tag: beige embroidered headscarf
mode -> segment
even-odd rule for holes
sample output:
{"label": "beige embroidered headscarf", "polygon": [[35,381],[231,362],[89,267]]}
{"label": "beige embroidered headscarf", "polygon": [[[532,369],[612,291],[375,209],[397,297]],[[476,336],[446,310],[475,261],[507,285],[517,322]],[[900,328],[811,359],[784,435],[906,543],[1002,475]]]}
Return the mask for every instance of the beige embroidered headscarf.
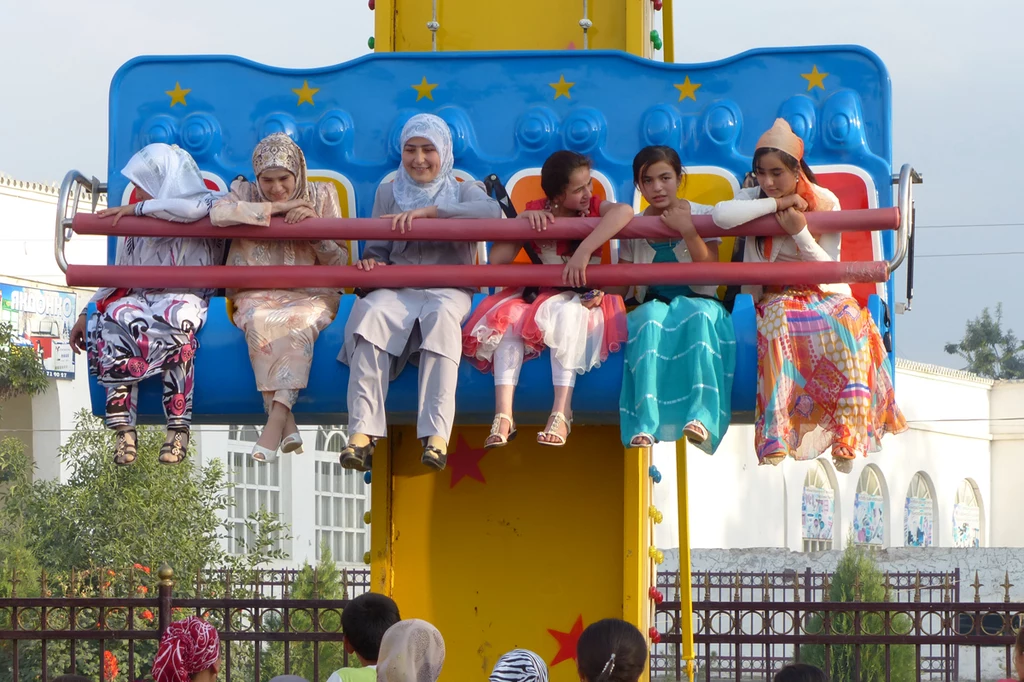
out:
{"label": "beige embroidered headscarf", "polygon": [[289,171],[294,175],[296,180],[295,191],[290,200],[301,199],[311,200],[309,183],[307,181],[307,170],[305,157],[301,149],[286,133],[274,133],[261,140],[253,152],[252,163],[256,178],[255,189],[259,201],[268,202],[259,186],[259,175],[272,168],[279,168]]}
{"label": "beige embroidered headscarf", "polygon": [[433,625],[422,620],[413,619],[400,621],[387,630],[381,641],[377,670],[377,682],[436,682],[440,674],[445,656],[445,645],[441,634]]}
{"label": "beige embroidered headscarf", "polygon": [[[756,150],[765,149],[773,149],[781,151],[796,159],[798,163],[804,159],[804,141],[793,132],[788,122],[782,118],[778,118],[772,127],[760,137],[756,146]],[[815,190],[815,186],[800,167],[799,178],[796,190],[797,194],[807,202],[809,211],[828,211],[833,209],[833,203],[830,198]]]}

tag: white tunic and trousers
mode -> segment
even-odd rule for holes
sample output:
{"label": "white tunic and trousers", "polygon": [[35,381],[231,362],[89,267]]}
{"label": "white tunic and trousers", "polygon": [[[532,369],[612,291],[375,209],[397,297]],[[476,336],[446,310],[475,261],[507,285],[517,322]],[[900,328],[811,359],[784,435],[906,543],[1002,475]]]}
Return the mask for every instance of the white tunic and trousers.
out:
{"label": "white tunic and trousers", "polygon": [[[462,323],[470,314],[472,291],[453,288],[376,289],[356,302],[346,324],[345,341],[338,359],[351,367],[348,389],[349,431],[380,439],[386,435],[385,403],[389,384],[411,359],[419,368],[417,438],[437,436],[449,442],[453,425],[458,367],[462,353]],[[472,242],[368,241],[361,258],[380,261],[390,267],[409,265],[469,265],[473,263],[477,244]],[[478,184],[466,182],[457,187],[457,202],[438,203],[438,218],[500,218],[500,208]],[[400,213],[403,209],[396,201],[393,184],[383,184],[377,190],[372,217]]]}

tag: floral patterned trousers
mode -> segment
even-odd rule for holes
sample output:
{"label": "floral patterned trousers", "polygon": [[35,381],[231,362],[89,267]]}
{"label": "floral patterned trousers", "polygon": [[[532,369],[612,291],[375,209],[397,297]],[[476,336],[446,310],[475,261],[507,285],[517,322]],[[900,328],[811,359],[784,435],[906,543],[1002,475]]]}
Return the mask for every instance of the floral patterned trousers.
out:
{"label": "floral patterned trousers", "polygon": [[106,423],[109,428],[132,426],[136,423],[138,383],[150,377],[161,376],[164,409],[169,429],[188,429],[191,424],[194,382],[194,359],[198,345],[196,334],[206,319],[206,300],[189,293],[171,292],[134,291],[107,302],[103,310],[94,314],[88,327],[88,339],[90,370],[107,389]]}

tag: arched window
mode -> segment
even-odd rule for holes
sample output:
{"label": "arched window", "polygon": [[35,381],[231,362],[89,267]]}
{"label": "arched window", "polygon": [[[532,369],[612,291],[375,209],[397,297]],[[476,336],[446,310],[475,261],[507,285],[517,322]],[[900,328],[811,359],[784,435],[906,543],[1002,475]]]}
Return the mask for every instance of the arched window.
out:
{"label": "arched window", "polygon": [[803,552],[813,552],[833,549],[833,532],[836,504],[834,487],[824,463],[817,461],[808,471],[804,481],[802,503],[802,526]]}
{"label": "arched window", "polygon": [[884,525],[885,512],[884,503],[885,497],[881,473],[875,466],[869,465],[864,469],[858,482],[857,491],[854,506],[853,529],[853,541],[857,544],[879,547],[884,545]]}
{"label": "arched window", "polygon": [[907,491],[905,504],[904,525],[904,535],[905,545],[909,547],[929,547],[933,545],[934,500],[929,480],[922,472],[918,472],[913,477]]}
{"label": "arched window", "polygon": [[970,479],[963,479],[957,491],[953,511],[953,541],[955,547],[980,547],[982,543],[982,503],[980,493],[975,482]]}

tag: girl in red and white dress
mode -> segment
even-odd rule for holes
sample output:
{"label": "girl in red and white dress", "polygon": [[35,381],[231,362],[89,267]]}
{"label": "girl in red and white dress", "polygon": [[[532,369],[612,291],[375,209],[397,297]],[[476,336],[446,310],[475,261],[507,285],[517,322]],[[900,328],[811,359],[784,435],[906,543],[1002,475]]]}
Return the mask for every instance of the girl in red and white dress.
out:
{"label": "girl in red and white dress", "polygon": [[601,200],[594,195],[590,159],[569,150],[553,153],[542,166],[541,185],[546,197],[529,203],[520,218],[529,220],[535,231],[542,232],[559,218],[598,216],[602,219],[583,242],[536,240],[528,243],[498,242],[491,247],[489,263],[510,264],[523,247],[535,262],[563,265],[564,289],[544,288],[539,290],[507,289],[488,297],[478,306],[463,329],[463,349],[470,362],[481,370],[494,372],[496,393],[496,414],[484,448],[504,447],[517,433],[512,413],[514,393],[523,362],[536,357],[546,348],[550,348],[554,402],[546,428],[536,436],[540,445],[563,447],[571,430],[571,399],[576,376],[600,365],[627,340],[626,313],[622,297],[586,287],[586,266],[600,262],[600,247],[628,224],[633,217],[632,206]]}

